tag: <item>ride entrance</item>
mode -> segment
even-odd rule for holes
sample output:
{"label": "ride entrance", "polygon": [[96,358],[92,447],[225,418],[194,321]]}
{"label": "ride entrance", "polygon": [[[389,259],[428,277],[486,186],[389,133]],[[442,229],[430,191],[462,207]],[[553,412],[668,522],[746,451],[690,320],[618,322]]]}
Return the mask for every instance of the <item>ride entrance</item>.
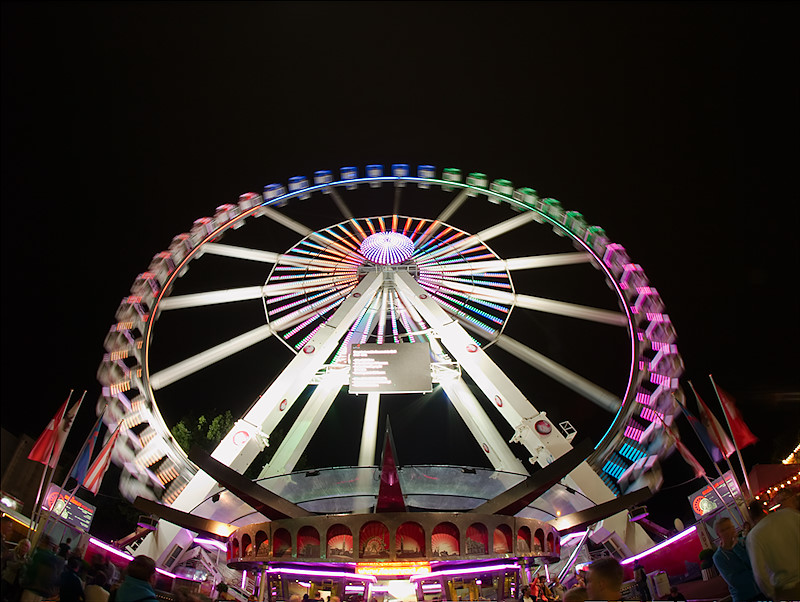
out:
{"label": "ride entrance", "polygon": [[[379,569],[357,573],[352,563],[426,562],[431,573],[485,569],[481,564],[509,558],[511,574],[537,560],[557,563],[562,555],[558,533],[591,524],[593,540],[624,556],[647,545],[625,513],[627,495],[660,486],[658,460],[669,446],[658,434],[675,412],[674,392],[683,367],[660,295],[623,247],[556,200],[480,173],[421,165],[413,176],[407,164],[316,172],[311,180],[302,175],[242,196],[177,236],[138,278],[118,309],[98,374],[104,389],[98,404],[110,428],[125,423],[113,459],[124,468],[120,489],[129,498],[158,503],[166,520],[138,548],[171,570],[187,560],[200,527],[178,513],[206,520],[207,532],[225,538],[228,564],[258,575],[262,595],[279,599],[290,590],[286,578],[317,564],[341,563],[337,596],[377,586]],[[209,457],[181,450],[170,430],[182,409],[214,405],[242,416]],[[419,576],[405,576],[418,597],[434,587]],[[390,414],[395,444],[381,440]],[[440,598],[449,585],[438,579]],[[410,522],[406,513],[427,515]],[[229,526],[214,533],[211,524]]]}

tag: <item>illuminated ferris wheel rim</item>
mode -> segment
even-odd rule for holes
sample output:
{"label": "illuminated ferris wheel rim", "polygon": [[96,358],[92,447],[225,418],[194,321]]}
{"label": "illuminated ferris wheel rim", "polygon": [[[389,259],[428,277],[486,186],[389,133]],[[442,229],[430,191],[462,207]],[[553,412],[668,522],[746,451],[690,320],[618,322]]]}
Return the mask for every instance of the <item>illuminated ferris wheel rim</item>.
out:
{"label": "illuminated ferris wheel rim", "polygon": [[[488,186],[484,174],[470,174],[466,183],[455,179],[439,179],[432,177],[433,167],[421,165],[420,172],[426,167],[427,177],[372,175],[364,178],[348,177],[335,181],[329,175],[327,180],[311,186],[301,177],[291,179],[289,193],[279,185],[265,186],[265,192],[276,187],[280,193],[264,200],[253,192],[240,197],[239,211],[233,211],[220,223],[214,224],[170,271],[154,296],[151,310],[144,320],[143,340],[141,344],[143,363],[141,378],[144,391],[151,401],[153,419],[149,422],[172,444],[173,450],[188,463],[188,459],[174,441],[158,410],[149,372],[149,350],[152,338],[152,327],[158,316],[163,299],[168,297],[176,277],[182,275],[188,263],[203,253],[203,247],[219,238],[226,230],[237,227],[248,217],[257,215],[260,210],[284,205],[287,201],[296,198],[307,198],[312,193],[343,187],[351,190],[364,182],[374,186],[386,183],[403,186],[407,183],[416,183],[422,188],[439,186],[446,190],[459,190],[469,196],[485,195],[492,203],[507,203],[518,212],[536,212],[535,221],[548,224],[555,231],[567,236],[595,259],[593,265],[605,273],[605,279],[612,287],[624,310],[632,358],[625,393],[611,425],[597,445],[589,461],[595,463],[627,437],[628,427],[623,435],[623,421],[627,420],[634,397],[640,401],[634,382],[637,374],[645,369],[646,361],[641,352],[639,343],[644,340],[641,331],[637,331],[635,311],[638,306],[629,305],[620,274],[614,274],[611,263],[606,260],[613,246],[618,262],[628,260],[623,247],[610,243],[599,228],[587,226],[585,222],[576,224],[584,233],[578,237],[568,222],[574,217],[564,218],[570,214],[557,211],[555,216],[549,214],[547,208],[540,209],[535,206],[541,200],[533,190],[524,188],[514,190],[508,181],[498,180]],[[603,257],[594,248],[588,232],[593,229],[601,231],[592,233],[602,239]],[[241,210],[241,200],[247,196],[254,202],[247,210]],[[627,268],[635,265],[627,262],[624,276],[629,276]],[[236,205],[223,205],[218,211],[225,207],[235,210]],[[217,222],[216,218],[201,218],[209,222]],[[446,175],[458,170],[444,169]],[[668,322],[667,314],[656,314],[662,317]],[[662,377],[669,382],[672,377]],[[298,186],[298,180],[305,183]],[[580,222],[583,217],[577,214]]]}

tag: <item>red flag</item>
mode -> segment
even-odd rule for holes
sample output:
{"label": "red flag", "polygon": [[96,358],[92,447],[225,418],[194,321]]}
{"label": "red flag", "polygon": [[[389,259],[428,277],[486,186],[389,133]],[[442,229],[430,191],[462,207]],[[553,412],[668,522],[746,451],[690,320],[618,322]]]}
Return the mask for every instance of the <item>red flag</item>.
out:
{"label": "red flag", "polygon": [[745,423],[732,397],[714,383],[714,385],[728,420],[730,426],[734,441],[739,449],[742,449],[757,442],[758,438],[752,433]]}
{"label": "red flag", "polygon": [[90,467],[82,484],[85,489],[89,490],[92,494],[97,494],[105,474],[110,464],[112,451],[117,438],[120,432],[121,426],[121,422],[120,424],[104,446],[98,456]]}
{"label": "red flag", "polygon": [[72,393],[70,391],[70,396],[62,405],[54,417],[48,424],[46,428],[37,440],[28,456],[28,459],[46,465],[51,458],[56,440],[56,433],[57,425],[61,424],[67,405]]}
{"label": "red flag", "polygon": [[66,439],[70,431],[76,415],[83,400],[83,395],[78,402],[64,415],[59,427],[56,431],[52,452],[49,463],[50,467],[55,467],[60,457]]}
{"label": "red flag", "polygon": [[735,448],[727,434],[719,422],[704,402],[692,387],[698,402],[700,419],[701,422],[705,427],[712,441],[723,454],[727,458],[735,453]]}

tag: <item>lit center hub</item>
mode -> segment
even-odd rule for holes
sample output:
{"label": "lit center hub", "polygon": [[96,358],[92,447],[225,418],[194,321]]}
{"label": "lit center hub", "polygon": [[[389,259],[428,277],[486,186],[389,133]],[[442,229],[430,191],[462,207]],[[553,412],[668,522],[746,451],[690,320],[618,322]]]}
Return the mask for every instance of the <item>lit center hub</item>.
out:
{"label": "lit center hub", "polygon": [[381,265],[396,265],[401,264],[407,261],[412,257],[414,250],[414,243],[410,238],[402,234],[395,232],[380,232],[371,235],[362,241],[360,245],[360,251],[363,256],[373,263]]}

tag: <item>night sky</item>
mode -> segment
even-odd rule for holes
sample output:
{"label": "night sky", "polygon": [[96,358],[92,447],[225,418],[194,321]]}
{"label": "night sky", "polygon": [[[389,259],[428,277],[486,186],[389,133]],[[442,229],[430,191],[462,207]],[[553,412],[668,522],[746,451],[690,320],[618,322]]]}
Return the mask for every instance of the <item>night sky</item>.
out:
{"label": "night sky", "polygon": [[[689,378],[709,402],[714,401],[707,374],[732,393],[760,443],[742,452],[748,465],[781,459],[799,442],[798,305],[793,283],[798,271],[798,106],[797,3],[92,3],[2,3],[2,427],[37,437],[70,388],[88,389],[87,406],[93,406],[101,390],[95,376],[117,305],[154,255],[216,207],[267,184],[346,165],[409,163],[478,171],[536,189],[604,228],[643,268],[667,305]],[[246,408],[288,356],[266,366],[238,362],[229,374],[260,373],[234,404],[235,384],[213,399],[187,401],[178,389],[161,409],[168,422],[180,419],[184,407]],[[676,515],[687,521],[692,514],[685,497],[701,483],[682,484],[693,475],[677,455],[664,462],[665,489],[650,504],[654,517],[669,527]],[[197,313],[190,325],[166,325],[156,341],[179,355],[194,337],[204,340],[208,315]],[[585,426],[604,414],[595,407],[567,397],[563,418]],[[438,462],[461,463],[457,430],[440,441]],[[542,337],[558,348],[581,344],[581,335],[567,337],[543,327]],[[400,463],[421,461],[413,451],[436,434],[424,426]],[[291,243],[265,232],[262,248],[283,253]],[[94,416],[87,408],[77,422],[76,432],[87,433]],[[682,420],[683,437],[711,469]],[[526,255],[522,240],[504,256]],[[184,286],[212,287],[199,275]],[[586,359],[601,374],[607,359]],[[259,276],[234,273],[243,286]],[[207,338],[228,336],[222,328]]]}

